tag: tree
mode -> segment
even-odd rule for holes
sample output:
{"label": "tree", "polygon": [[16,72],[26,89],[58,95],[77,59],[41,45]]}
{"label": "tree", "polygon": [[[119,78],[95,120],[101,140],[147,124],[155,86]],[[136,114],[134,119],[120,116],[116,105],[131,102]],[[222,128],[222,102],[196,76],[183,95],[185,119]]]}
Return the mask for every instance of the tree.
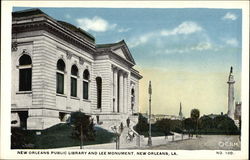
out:
{"label": "tree", "polygon": [[83,140],[94,140],[95,135],[93,119],[91,120],[89,115],[86,115],[86,114],[79,111],[80,112],[72,112],[71,115],[70,122],[71,124],[74,128],[72,135],[77,138],[80,139],[81,143],[80,145],[82,149]]}
{"label": "tree", "polygon": [[149,128],[147,118],[146,118],[140,113],[139,112],[138,122],[135,127],[135,129],[139,134],[143,134],[143,132],[148,132]]}
{"label": "tree", "polygon": [[166,118],[167,119],[162,119],[157,121],[155,124],[155,126],[156,126],[158,131],[163,132],[165,135],[166,136],[170,134],[170,131],[172,127],[171,126],[171,120]]}
{"label": "tree", "polygon": [[205,115],[201,117],[200,120],[200,129],[206,133],[207,132],[209,132],[213,127],[214,129],[214,124],[213,119],[208,116]]}
{"label": "tree", "polygon": [[218,131],[219,131],[224,134],[230,135],[231,134],[237,134],[239,131],[237,127],[232,119],[226,115],[222,115],[215,117],[213,121],[214,121],[215,127],[217,130]]}
{"label": "tree", "polygon": [[198,135],[198,120],[200,116],[200,111],[197,109],[192,109],[191,111],[191,115],[190,115],[192,120],[195,121],[196,125],[196,130],[195,128],[196,134],[196,138]]}
{"label": "tree", "polygon": [[195,127],[194,122],[191,118],[186,118],[183,123],[184,125],[184,129],[187,130],[187,131],[189,135],[190,138],[191,135],[191,131],[193,131]]}

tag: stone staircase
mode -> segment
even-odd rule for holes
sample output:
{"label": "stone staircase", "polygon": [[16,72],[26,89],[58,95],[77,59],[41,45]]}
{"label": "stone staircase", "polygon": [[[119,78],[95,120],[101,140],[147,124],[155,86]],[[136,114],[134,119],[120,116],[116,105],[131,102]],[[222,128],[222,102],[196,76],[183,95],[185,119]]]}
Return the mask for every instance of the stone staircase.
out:
{"label": "stone staircase", "polygon": [[140,135],[135,131],[134,132],[133,127],[127,128],[129,127],[125,127],[123,130],[123,131],[120,137],[120,147],[121,149],[126,148],[132,148],[141,147],[144,142],[144,136]]}

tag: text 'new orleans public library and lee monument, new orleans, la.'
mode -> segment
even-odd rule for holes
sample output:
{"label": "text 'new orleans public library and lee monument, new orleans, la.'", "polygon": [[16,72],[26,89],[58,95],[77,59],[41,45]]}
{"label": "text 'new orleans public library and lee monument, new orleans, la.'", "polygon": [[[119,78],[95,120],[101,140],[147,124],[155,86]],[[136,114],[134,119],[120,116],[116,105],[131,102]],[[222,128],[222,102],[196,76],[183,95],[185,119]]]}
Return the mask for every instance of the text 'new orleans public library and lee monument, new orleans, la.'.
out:
{"label": "text 'new orleans public library and lee monument, new orleans, la.'", "polygon": [[[12,13],[12,82],[11,113],[12,121],[17,120],[16,126],[32,130],[43,130],[68,119],[71,112],[80,111],[89,115],[93,118],[95,123],[99,124],[104,128],[109,129],[115,125],[119,125],[122,121],[125,125],[127,119],[129,118],[134,126],[138,122],[139,102],[139,81],[142,77],[137,70],[133,68],[136,64],[125,42],[121,41],[117,43],[109,44],[95,44],[95,38],[91,35],[83,30],[63,21],[58,21],[54,19],[38,9],[31,9]],[[229,88],[228,93],[228,116],[234,119],[234,82],[231,68],[228,81]],[[240,110],[241,104],[238,104],[235,111]]]}

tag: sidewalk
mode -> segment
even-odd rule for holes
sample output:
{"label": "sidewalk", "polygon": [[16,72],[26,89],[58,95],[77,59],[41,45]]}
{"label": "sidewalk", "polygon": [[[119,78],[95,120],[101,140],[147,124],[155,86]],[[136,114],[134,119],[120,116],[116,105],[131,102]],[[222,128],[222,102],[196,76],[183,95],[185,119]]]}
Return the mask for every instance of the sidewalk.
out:
{"label": "sidewalk", "polygon": [[[168,137],[163,136],[157,137],[152,137],[152,146],[157,146],[167,144],[172,142],[181,141],[182,139],[182,135],[177,133],[174,133],[174,139],[173,136],[166,136]],[[136,145],[135,138],[134,141],[130,142],[129,143],[123,140],[121,140],[120,147],[120,149],[145,149],[149,147],[147,144],[148,144],[148,138],[145,138],[145,137],[141,140],[141,144],[140,147]],[[83,149],[116,149],[116,143],[114,142],[110,143],[100,144],[90,145],[83,146]],[[74,146],[76,147],[72,147],[58,148],[59,149],[63,149],[67,150],[72,149],[80,149],[80,146]],[[185,140],[189,139],[188,136],[189,135],[183,135],[183,140]],[[125,133],[124,135],[121,135],[121,138],[124,137]],[[194,139],[195,137],[191,138]],[[126,129],[125,132],[126,134]]]}

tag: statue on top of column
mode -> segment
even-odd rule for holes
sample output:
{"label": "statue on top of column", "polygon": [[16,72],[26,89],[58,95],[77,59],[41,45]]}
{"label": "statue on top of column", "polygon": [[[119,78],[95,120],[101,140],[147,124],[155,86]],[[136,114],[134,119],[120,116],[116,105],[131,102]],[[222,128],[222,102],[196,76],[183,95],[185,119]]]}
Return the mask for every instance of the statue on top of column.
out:
{"label": "statue on top of column", "polygon": [[232,74],[233,70],[233,69],[232,65],[230,69],[230,74]]}

